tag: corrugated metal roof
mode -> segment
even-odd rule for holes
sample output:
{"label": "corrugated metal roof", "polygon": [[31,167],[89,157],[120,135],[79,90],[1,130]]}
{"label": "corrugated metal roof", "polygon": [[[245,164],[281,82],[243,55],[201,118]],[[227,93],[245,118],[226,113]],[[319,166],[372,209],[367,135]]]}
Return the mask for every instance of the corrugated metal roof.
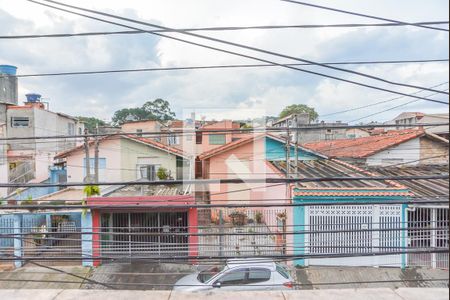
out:
{"label": "corrugated metal roof", "polygon": [[[391,167],[372,167],[368,169],[380,176],[420,176],[441,175],[449,173],[449,165],[443,165],[436,166],[428,165],[424,165],[422,166],[413,166]],[[449,181],[444,179],[437,179],[433,180],[423,180],[401,181],[398,182],[410,189],[414,196],[431,198],[436,197],[448,197],[449,191]]]}
{"label": "corrugated metal roof", "polygon": [[[293,195],[300,196],[391,196],[412,196],[404,185],[392,180],[378,181],[361,180],[339,181],[302,182],[297,183]],[[291,177],[305,178],[336,177],[375,177],[377,174],[360,168],[356,166],[334,159],[320,159],[322,160],[304,161],[298,162],[298,168],[299,174],[294,176],[296,172],[294,162],[291,162],[290,171]],[[270,162],[281,171],[286,172],[286,162]]]}

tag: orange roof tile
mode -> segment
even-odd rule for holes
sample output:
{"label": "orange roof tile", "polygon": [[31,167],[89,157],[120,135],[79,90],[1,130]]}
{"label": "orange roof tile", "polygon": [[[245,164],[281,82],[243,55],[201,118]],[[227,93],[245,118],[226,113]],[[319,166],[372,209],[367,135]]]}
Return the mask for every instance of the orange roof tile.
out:
{"label": "orange roof tile", "polygon": [[425,132],[421,129],[406,129],[408,130],[389,131],[384,134],[353,139],[342,139],[338,140],[314,142],[303,144],[304,147],[321,153],[331,157],[348,158],[364,158],[370,156],[386,149],[397,145],[418,137],[425,135]]}

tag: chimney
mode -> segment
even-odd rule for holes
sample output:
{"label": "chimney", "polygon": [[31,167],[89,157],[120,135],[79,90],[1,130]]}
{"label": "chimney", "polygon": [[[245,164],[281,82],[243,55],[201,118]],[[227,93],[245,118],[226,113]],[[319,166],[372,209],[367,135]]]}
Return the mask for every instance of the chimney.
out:
{"label": "chimney", "polygon": [[7,103],[14,105],[18,105],[18,80],[16,76],[17,67],[10,65],[0,65],[0,102]]}

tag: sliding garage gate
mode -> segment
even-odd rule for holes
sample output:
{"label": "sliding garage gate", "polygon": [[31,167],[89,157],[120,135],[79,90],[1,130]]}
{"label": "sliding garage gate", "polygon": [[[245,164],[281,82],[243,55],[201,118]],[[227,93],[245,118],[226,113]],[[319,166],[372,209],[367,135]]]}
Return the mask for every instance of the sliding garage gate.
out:
{"label": "sliding garage gate", "polygon": [[406,240],[406,230],[402,230],[403,225],[402,205],[369,205],[337,206],[310,206],[305,209],[305,229],[311,233],[305,235],[305,246],[304,253],[321,257],[308,259],[304,262],[308,265],[337,266],[392,266],[401,267],[403,262],[402,254],[397,254],[377,256],[369,255],[373,253],[390,253],[401,252]]}
{"label": "sliding garage gate", "polygon": [[124,213],[123,212],[101,213],[101,233],[100,243],[102,256],[127,258],[133,256],[149,257],[166,256],[186,256],[188,253],[188,216],[187,212],[150,212],[138,213],[134,212]]}

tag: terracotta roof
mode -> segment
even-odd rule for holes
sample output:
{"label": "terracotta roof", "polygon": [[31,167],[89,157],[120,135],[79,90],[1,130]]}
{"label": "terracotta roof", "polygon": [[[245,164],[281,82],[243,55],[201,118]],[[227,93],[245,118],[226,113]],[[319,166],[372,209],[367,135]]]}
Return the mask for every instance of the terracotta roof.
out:
{"label": "terracotta roof", "polygon": [[232,142],[202,153],[203,154],[199,155],[199,159],[202,160],[209,158],[216,155],[227,151],[233,149],[251,142],[255,139],[258,139],[266,135],[264,134],[259,134],[259,135],[241,139]]}
{"label": "terracotta roof", "polygon": [[[240,139],[205,152],[200,155],[199,158],[201,160],[207,159],[211,157],[227,151],[236,148],[264,137],[267,137],[280,142],[285,143],[285,139],[268,133],[262,133],[257,135],[253,135],[249,137]],[[323,154],[317,153],[313,150],[302,147],[299,146],[299,149],[306,151],[323,158],[327,158]],[[295,146],[292,142],[290,146]]]}
{"label": "terracotta roof", "polygon": [[343,139],[328,141],[313,142],[311,143],[303,144],[304,147],[321,153],[331,157],[348,158],[364,158],[375,154],[389,148],[400,144],[415,138],[425,135],[425,132],[421,129],[406,129],[408,130],[389,131],[384,134],[353,139]]}
{"label": "terracotta roof", "polygon": [[[185,155],[183,151],[179,149],[172,147],[166,145],[147,138],[138,137],[126,135],[120,135],[119,138],[124,138],[138,142],[143,143],[158,149],[169,152],[175,155],[184,157]],[[55,156],[55,159],[64,158],[68,156],[73,153],[83,149],[85,147],[82,145],[76,147],[60,153]],[[108,137],[104,137],[98,140],[100,142],[104,140],[113,138],[118,136],[110,136]],[[90,141],[90,145],[94,145],[94,141]]]}

